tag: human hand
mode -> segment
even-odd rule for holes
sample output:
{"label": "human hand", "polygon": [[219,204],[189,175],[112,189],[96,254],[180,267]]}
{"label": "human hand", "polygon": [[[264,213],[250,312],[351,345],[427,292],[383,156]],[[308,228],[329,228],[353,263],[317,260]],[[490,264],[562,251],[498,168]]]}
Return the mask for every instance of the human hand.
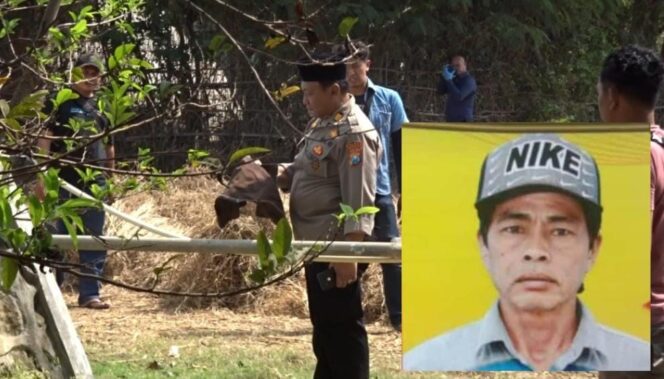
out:
{"label": "human hand", "polygon": [[357,263],[330,263],[330,267],[334,269],[336,277],[336,284],[337,288],[344,288],[357,280]]}
{"label": "human hand", "polygon": [[447,64],[443,67],[442,74],[442,75],[446,81],[449,81],[453,79],[456,73],[454,68]]}

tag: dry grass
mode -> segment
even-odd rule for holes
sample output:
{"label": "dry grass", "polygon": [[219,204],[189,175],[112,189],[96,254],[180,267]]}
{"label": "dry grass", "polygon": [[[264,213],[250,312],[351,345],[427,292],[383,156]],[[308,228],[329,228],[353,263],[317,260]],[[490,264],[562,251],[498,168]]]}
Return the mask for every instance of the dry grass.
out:
{"label": "dry grass", "polygon": [[[154,191],[137,193],[117,201],[112,205],[122,211],[169,232],[193,238],[220,239],[254,239],[261,228],[271,234],[274,227],[269,220],[256,218],[253,214],[255,208],[251,205],[244,206],[240,218],[232,221],[222,230],[217,225],[213,205],[215,199],[224,189],[216,180],[206,177],[176,178],[165,192]],[[133,285],[150,286],[154,283],[153,269],[174,256],[179,256],[168,265],[173,268],[160,278],[159,289],[194,292],[222,292],[249,285],[246,276],[255,264],[255,258],[222,254],[180,254],[168,252],[126,252],[110,251],[106,269],[106,275]],[[162,297],[159,304],[167,309],[203,308],[212,306],[228,308],[238,312],[248,312],[266,315],[290,315],[300,317],[308,317],[305,283],[303,272],[278,284],[246,294],[224,299],[208,299],[173,297]],[[382,274],[379,266],[371,265],[363,278],[364,300],[367,321],[385,320],[382,287]],[[131,238],[138,232],[136,227],[113,216],[108,216],[106,234]],[[140,236],[151,236],[149,232],[141,231]],[[286,208],[288,198],[284,197]]]}

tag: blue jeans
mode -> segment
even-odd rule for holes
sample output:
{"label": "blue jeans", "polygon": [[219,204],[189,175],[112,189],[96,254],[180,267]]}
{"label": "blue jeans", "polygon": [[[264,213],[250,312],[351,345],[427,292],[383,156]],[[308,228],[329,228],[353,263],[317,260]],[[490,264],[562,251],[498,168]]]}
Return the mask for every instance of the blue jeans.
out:
{"label": "blue jeans", "polygon": [[[395,327],[400,327],[402,319],[401,290],[402,265],[393,263],[385,263],[381,264],[383,275],[384,294],[389,317],[391,324]],[[384,195],[376,194],[375,205],[380,210],[375,216],[374,222],[373,239],[379,242],[389,242],[394,238],[399,237],[399,231],[397,225],[397,219],[395,207],[391,195]]]}
{"label": "blue jeans", "polygon": [[[102,276],[107,253],[105,250],[101,251],[97,251],[79,250],[79,260],[82,267],[81,272],[98,276]],[[103,210],[93,208],[89,208],[82,213],[81,217],[85,230],[81,235],[90,235],[99,236],[103,234],[103,228],[105,220],[105,214]],[[79,277],[79,296],[78,300],[79,306],[95,298],[99,298],[100,294],[99,292],[101,285],[99,281],[95,279]],[[55,225],[55,233],[68,235],[69,234],[62,220],[58,220]],[[56,280],[60,286],[64,280],[64,272],[56,271]],[[61,189],[60,198],[63,201],[73,197]]]}

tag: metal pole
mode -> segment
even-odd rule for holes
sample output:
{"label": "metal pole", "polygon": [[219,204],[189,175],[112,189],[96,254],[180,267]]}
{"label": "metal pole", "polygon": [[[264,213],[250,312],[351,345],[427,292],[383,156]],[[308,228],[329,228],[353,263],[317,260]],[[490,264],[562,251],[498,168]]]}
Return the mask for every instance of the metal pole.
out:
{"label": "metal pole", "polygon": [[[155,252],[177,252],[220,253],[244,255],[257,255],[258,250],[256,240],[233,240],[195,239],[185,240],[174,238],[145,238],[128,240],[117,237],[103,236],[99,237],[85,236],[78,236],[78,250],[135,250]],[[401,263],[401,242],[343,242],[333,242],[329,247],[316,261],[329,262],[387,263]],[[75,248],[69,235],[53,235],[52,248],[65,250]],[[321,247],[326,245],[326,241],[293,241],[292,247],[296,249],[307,249],[316,244]]]}

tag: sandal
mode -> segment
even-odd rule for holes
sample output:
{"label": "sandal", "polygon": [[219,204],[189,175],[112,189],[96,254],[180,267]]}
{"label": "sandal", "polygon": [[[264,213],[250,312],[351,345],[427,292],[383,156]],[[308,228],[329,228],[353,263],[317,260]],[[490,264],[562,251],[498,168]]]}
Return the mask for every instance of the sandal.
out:
{"label": "sandal", "polygon": [[103,302],[98,298],[93,298],[84,303],[80,305],[80,307],[92,309],[106,309],[110,308],[110,304]]}

